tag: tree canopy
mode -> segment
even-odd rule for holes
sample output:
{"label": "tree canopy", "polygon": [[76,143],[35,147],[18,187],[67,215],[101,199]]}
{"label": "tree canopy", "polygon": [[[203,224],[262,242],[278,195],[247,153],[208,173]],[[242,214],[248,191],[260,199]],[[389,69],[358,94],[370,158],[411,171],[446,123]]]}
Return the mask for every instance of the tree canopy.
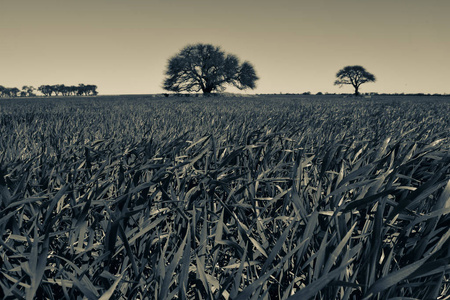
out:
{"label": "tree canopy", "polygon": [[33,91],[39,91],[45,96],[59,95],[68,96],[79,96],[86,95],[84,96],[94,95],[94,96],[98,94],[96,85],[90,85],[80,84],[77,86],[66,86],[63,84],[58,84],[54,85],[40,85],[37,89],[32,86],[28,86],[24,85],[20,91],[17,87],[11,88],[7,88],[0,85],[0,97],[16,97],[20,95],[20,97],[33,97],[37,95]]}
{"label": "tree canopy", "polygon": [[255,83],[258,79],[254,67],[250,63],[246,61],[241,64],[238,58],[232,54],[226,54],[218,47],[208,44],[200,44],[189,45],[184,48],[177,54],[169,59],[163,86],[165,90],[176,92],[197,92],[201,91],[206,94],[216,91],[221,91],[225,90],[225,85],[229,84],[241,90],[249,88],[253,90],[256,86]]}
{"label": "tree canopy", "polygon": [[353,86],[355,90],[354,94],[359,96],[359,88],[361,84],[368,82],[375,82],[376,80],[375,76],[367,71],[366,71],[364,67],[357,65],[353,66],[347,66],[337,72],[336,76],[338,79],[333,83],[336,85],[341,85],[348,84]]}

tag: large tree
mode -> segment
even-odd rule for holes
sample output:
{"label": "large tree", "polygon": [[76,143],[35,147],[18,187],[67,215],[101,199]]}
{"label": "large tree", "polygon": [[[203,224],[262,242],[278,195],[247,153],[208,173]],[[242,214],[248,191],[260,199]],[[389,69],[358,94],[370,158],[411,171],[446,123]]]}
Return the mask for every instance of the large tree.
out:
{"label": "large tree", "polygon": [[197,92],[201,91],[206,94],[216,91],[224,91],[225,85],[230,84],[242,90],[249,88],[253,89],[256,87],[255,83],[258,79],[255,71],[252,65],[246,61],[240,64],[239,59],[234,55],[225,53],[218,47],[208,44],[198,44],[194,45],[189,45],[184,48],[176,55],[169,59],[163,86],[165,90],[176,92]]}
{"label": "large tree", "polygon": [[359,95],[359,88],[361,84],[368,82],[375,82],[376,80],[375,76],[367,71],[366,71],[364,67],[357,65],[353,66],[347,66],[337,72],[336,76],[338,79],[333,83],[336,85],[341,85],[348,84],[353,86],[355,90],[354,94],[357,96]]}

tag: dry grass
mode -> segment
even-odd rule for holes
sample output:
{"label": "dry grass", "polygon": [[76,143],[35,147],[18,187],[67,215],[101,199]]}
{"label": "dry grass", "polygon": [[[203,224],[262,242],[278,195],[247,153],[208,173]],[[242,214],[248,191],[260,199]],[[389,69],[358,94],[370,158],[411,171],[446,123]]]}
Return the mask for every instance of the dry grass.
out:
{"label": "dry grass", "polygon": [[257,299],[395,299],[399,297],[415,299],[449,299],[450,289],[450,155],[450,101],[445,98],[395,98],[360,100],[331,97],[266,97],[238,99],[154,99],[136,96],[75,99],[4,100],[0,102],[0,297],[7,299]]}

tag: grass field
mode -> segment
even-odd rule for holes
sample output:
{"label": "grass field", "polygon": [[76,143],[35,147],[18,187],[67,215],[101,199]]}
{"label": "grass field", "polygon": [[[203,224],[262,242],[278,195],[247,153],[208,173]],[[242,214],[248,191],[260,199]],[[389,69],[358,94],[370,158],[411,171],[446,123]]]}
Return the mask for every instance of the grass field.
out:
{"label": "grass field", "polygon": [[331,96],[264,96],[244,98],[154,98],[143,96],[105,96],[89,98],[0,99],[0,299],[364,299],[450,299],[450,97],[392,97],[360,99]]}

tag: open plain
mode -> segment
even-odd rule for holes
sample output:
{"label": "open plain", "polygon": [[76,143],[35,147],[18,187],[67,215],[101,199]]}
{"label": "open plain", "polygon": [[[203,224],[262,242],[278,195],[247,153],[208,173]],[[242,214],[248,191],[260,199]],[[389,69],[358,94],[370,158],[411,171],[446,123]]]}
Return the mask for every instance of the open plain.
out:
{"label": "open plain", "polygon": [[450,289],[450,96],[374,96],[370,99],[325,95],[275,95],[244,97],[154,97],[136,96],[65,97],[0,99],[0,298],[97,299],[288,299],[386,299],[398,297],[421,299],[449,299]]}

